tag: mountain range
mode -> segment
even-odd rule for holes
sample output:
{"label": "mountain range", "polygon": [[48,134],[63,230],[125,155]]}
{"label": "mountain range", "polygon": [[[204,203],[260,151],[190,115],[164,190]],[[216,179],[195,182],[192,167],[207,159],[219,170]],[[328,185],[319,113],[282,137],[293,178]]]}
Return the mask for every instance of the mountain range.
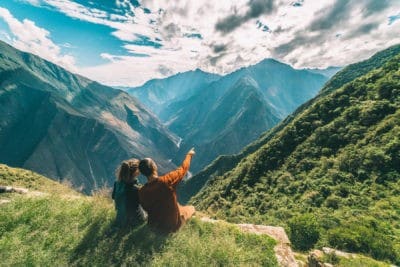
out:
{"label": "mountain range", "polygon": [[337,67],[323,75],[310,70],[298,70],[272,59],[266,59],[255,65],[243,68],[224,76],[220,76],[197,70],[178,74],[168,78],[152,80],[139,87],[126,90],[137,98],[152,112],[156,114],[168,129],[181,138],[179,157],[192,147],[197,149],[196,159],[192,164],[191,170],[195,173],[201,170],[214,159],[220,155],[237,153],[244,147],[258,138],[260,134],[274,126],[301,104],[316,95],[331,74],[338,70]]}
{"label": "mountain range", "polygon": [[236,153],[266,130],[272,127],[299,105],[316,94],[328,77],[308,70],[296,70],[287,65],[271,59],[266,59],[253,66],[246,67],[225,76],[216,75],[197,70],[178,74],[165,79],[148,81],[144,86],[127,90],[131,95],[135,95],[139,100],[120,90],[105,86],[73,73],[31,54],[19,51],[4,43],[0,43],[0,102],[4,103],[0,109],[0,113],[5,118],[0,125],[0,162],[13,166],[31,169],[60,181],[69,180],[77,188],[81,187],[86,193],[104,185],[110,185],[114,178],[113,173],[121,160],[132,157],[151,157],[155,159],[162,173],[174,167],[191,147],[196,147],[197,157],[190,168],[195,174],[219,155]]}
{"label": "mountain range", "polygon": [[86,192],[104,185],[110,185],[115,178],[114,171],[122,160],[133,157],[141,158],[151,156],[158,162],[161,172],[175,167],[169,158],[176,153],[178,138],[162,125],[158,118],[144,108],[137,100],[121,90],[117,90],[71,73],[60,67],[31,54],[22,52],[0,41],[0,117],[0,162],[33,170],[59,181],[68,180],[77,188],[81,187]]}

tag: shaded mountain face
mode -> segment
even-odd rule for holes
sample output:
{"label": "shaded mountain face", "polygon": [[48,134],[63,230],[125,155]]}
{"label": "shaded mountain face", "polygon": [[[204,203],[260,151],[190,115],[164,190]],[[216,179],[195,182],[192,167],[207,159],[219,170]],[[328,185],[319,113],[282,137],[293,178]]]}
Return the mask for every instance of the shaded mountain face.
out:
{"label": "shaded mountain face", "polygon": [[0,41],[0,112],[2,119],[0,123],[0,162],[33,170],[46,175],[56,180],[70,180],[75,187],[82,187],[85,192],[105,185],[110,185],[115,178],[114,171],[121,161],[133,157],[153,157],[159,164],[162,171],[174,167],[170,160],[171,155],[176,155],[178,138],[164,127],[155,116],[150,113],[135,99],[126,93],[99,84],[65,70],[32,54],[21,52]]}
{"label": "shaded mountain face", "polygon": [[[301,104],[313,97],[327,80],[326,76],[305,70],[296,70],[287,65],[271,59],[267,59],[256,65],[244,68],[211,82],[202,78],[194,79],[193,76],[198,72],[191,72],[180,74],[180,78],[186,75],[192,77],[183,80],[191,80],[190,89],[169,87],[160,85],[156,87],[148,84],[141,88],[135,88],[135,94],[144,103],[150,103],[154,98],[150,93],[159,90],[167,94],[166,89],[173,91],[176,97],[169,97],[166,102],[158,101],[158,107],[148,107],[156,113],[169,129],[181,138],[180,153],[184,153],[192,147],[197,149],[196,160],[192,162],[191,170],[196,173],[203,168],[219,155],[237,153],[245,146],[259,137],[261,133],[274,126],[281,120]],[[157,80],[158,84],[164,83],[171,84],[168,80]],[[205,75],[202,71],[201,78]],[[201,84],[196,83],[201,80]],[[185,93],[190,90],[190,94]]]}
{"label": "shaded mountain face", "polygon": [[183,101],[188,99],[210,83],[219,79],[219,75],[204,72],[198,69],[197,70],[177,74],[164,79],[154,79],[147,82],[143,85],[138,87],[130,88],[125,89],[128,93],[136,97],[152,112],[164,121],[168,119],[172,114],[168,112],[168,106],[174,102]]}
{"label": "shaded mountain face", "polygon": [[[235,221],[242,220],[259,223],[266,222],[285,225],[290,229],[305,226],[298,223],[307,219],[317,232],[317,238],[312,242],[348,250],[369,254],[378,259],[385,259],[398,264],[400,258],[399,239],[400,171],[400,46],[395,46],[376,55],[368,60],[345,68],[334,76],[318,96],[302,106],[292,115],[236,156],[221,157],[203,171],[189,180],[182,192],[190,190],[194,192],[205,183],[204,187],[191,201],[197,208],[206,210],[213,215]],[[309,240],[306,231],[299,235],[304,240]]]}
{"label": "shaded mountain face", "polygon": [[[270,128],[280,121],[279,117],[272,106],[264,99],[256,83],[249,77],[243,77],[226,92],[213,103],[205,101],[203,97],[192,99],[193,106],[181,110],[182,114],[180,118],[180,123],[174,122],[169,125],[171,131],[175,132],[184,137],[180,148],[183,153],[192,147],[196,147],[196,157],[191,166],[191,171],[196,172],[221,154],[233,154],[253,140],[257,139],[262,132]],[[208,112],[201,112],[206,109]]]}

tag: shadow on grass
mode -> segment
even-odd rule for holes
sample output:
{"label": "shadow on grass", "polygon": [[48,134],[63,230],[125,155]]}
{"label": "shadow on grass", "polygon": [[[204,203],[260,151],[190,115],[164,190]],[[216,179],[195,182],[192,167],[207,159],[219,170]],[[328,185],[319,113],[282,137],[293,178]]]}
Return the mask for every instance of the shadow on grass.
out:
{"label": "shadow on grass", "polygon": [[154,231],[145,224],[133,227],[120,228],[111,223],[105,226],[99,217],[89,226],[84,237],[74,250],[68,262],[72,265],[84,266],[119,265],[142,265],[150,262],[154,253],[161,252],[168,235]]}

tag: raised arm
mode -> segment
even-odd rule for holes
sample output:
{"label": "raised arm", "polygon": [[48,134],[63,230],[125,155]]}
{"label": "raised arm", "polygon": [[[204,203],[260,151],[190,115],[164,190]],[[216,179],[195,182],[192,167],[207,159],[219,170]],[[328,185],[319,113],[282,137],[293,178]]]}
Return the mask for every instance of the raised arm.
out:
{"label": "raised arm", "polygon": [[192,156],[195,154],[193,147],[187,154],[183,162],[182,161],[182,165],[175,170],[168,173],[158,178],[167,183],[171,186],[175,187],[183,178],[189,169]]}

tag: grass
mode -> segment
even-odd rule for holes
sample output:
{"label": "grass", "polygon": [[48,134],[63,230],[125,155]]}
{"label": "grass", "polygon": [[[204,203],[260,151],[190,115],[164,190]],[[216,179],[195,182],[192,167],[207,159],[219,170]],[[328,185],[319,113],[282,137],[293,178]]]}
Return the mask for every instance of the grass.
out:
{"label": "grass", "polygon": [[340,258],[339,263],[336,265],[339,267],[390,267],[391,265],[387,263],[377,261],[367,257],[362,256],[358,256],[360,257],[350,259],[342,258]]}
{"label": "grass", "polygon": [[353,254],[353,256],[348,258],[334,255],[324,255],[326,256],[322,260],[326,263],[330,263],[338,267],[390,267],[391,265],[387,263],[374,260],[374,259],[357,254]]}
{"label": "grass", "polygon": [[4,164],[0,164],[0,185],[7,186],[23,187],[32,190],[37,190],[49,193],[56,195],[65,195],[82,196],[81,194],[71,188],[70,184],[66,181],[62,184],[49,179],[32,171],[27,170],[18,168],[12,168]]}
{"label": "grass", "polygon": [[115,227],[113,223],[115,213],[111,199],[103,194],[96,194],[91,197],[84,196],[65,186],[49,180],[32,172],[0,165],[0,185],[21,186],[46,193],[38,196],[13,194],[1,194],[0,199],[9,199],[11,203],[1,204],[0,215],[0,248],[1,266],[47,266],[51,265],[66,266],[107,266],[111,265],[180,266],[278,266],[273,251],[275,241],[268,237],[240,232],[235,226],[225,223],[214,224],[203,222],[196,218],[191,220],[177,233],[167,235],[156,233],[144,225],[134,228],[120,229]]}

